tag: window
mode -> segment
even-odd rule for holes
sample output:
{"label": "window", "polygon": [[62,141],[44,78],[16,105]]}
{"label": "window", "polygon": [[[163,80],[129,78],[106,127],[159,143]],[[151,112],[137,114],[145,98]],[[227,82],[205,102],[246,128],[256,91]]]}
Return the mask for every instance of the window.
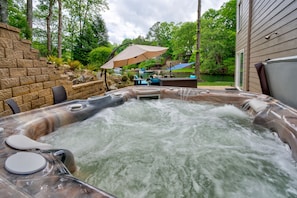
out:
{"label": "window", "polygon": [[235,81],[235,85],[238,89],[242,90],[243,89],[244,79],[244,50],[240,50],[240,51],[236,53],[236,66]]}
{"label": "window", "polygon": [[239,32],[241,30],[242,22],[243,9],[243,5],[241,0],[239,0],[238,4],[237,5],[237,32]]}

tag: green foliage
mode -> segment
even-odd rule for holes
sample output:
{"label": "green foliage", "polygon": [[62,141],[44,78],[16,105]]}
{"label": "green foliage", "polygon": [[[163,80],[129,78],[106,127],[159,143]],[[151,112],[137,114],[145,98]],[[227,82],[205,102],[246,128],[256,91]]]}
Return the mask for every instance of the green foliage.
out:
{"label": "green foliage", "polygon": [[61,58],[56,58],[55,63],[59,66],[61,66],[63,63],[63,59]]}
{"label": "green foliage", "polygon": [[40,54],[42,57],[46,57],[47,55],[47,47],[45,42],[47,41],[42,42],[36,41],[34,41],[32,42],[32,46],[34,49],[38,49]]}
{"label": "green foliage", "polygon": [[95,37],[96,45],[97,46],[108,46],[108,38],[107,29],[104,21],[101,15],[96,15],[92,21],[91,26],[93,33],[93,37]]}
{"label": "green foliage", "polygon": [[71,61],[73,60],[68,60],[67,63],[69,65],[70,69],[74,71],[75,70],[81,68],[83,65],[77,60]]}
{"label": "green foliage", "polygon": [[55,56],[48,56],[48,58],[47,58],[49,62],[50,62],[57,65],[57,66],[61,66],[63,63],[63,59],[61,58],[59,58]]}
{"label": "green foliage", "polygon": [[150,59],[145,61],[144,61],[139,64],[138,67],[138,68],[142,68],[146,69],[146,70],[151,68],[151,67],[156,65],[157,62],[156,59]]}
{"label": "green foliage", "polygon": [[128,65],[123,67],[125,71],[126,70],[137,69],[139,65],[137,64],[130,64],[132,65]]}
{"label": "green foliage", "polygon": [[138,36],[137,38],[131,40],[132,43],[135,44],[146,45],[150,45],[152,44],[148,41],[142,36]]}
{"label": "green foliage", "polygon": [[[104,21],[99,13],[107,7],[107,0],[82,0],[78,1],[68,0],[63,0],[63,56],[64,60],[78,60],[80,64],[74,64],[75,69],[82,67],[81,62],[92,70],[96,71],[106,60],[111,52],[106,50],[99,51],[98,47],[109,47],[107,32]],[[201,20],[201,45],[200,52],[201,72],[213,74],[233,74],[235,65],[234,57],[235,53],[236,19],[236,0],[228,0],[218,11],[211,9],[204,13]],[[127,38],[122,43],[130,43],[148,45],[157,45],[169,48],[164,55],[165,59],[158,60],[154,59],[138,64],[127,66],[123,68],[143,68],[147,69],[157,64],[163,64],[166,59],[179,59],[188,62],[195,61],[196,43],[196,22],[187,22],[178,24],[165,22],[156,22],[149,30],[145,38],[141,35],[136,38]],[[46,18],[48,15],[49,0],[38,0],[38,4],[34,8],[34,20],[33,39],[32,44],[34,48],[40,51],[41,56],[47,56]],[[22,0],[8,0],[9,24],[21,29],[21,38],[31,38],[31,34],[28,27],[26,19],[26,2]],[[55,2],[51,26],[52,44],[52,54],[57,55],[57,26],[58,12],[56,0]],[[119,48],[117,52],[121,52],[126,46]],[[62,61],[54,60],[55,63],[62,64]]]}
{"label": "green foliage", "polygon": [[173,34],[174,30],[176,27],[175,23],[171,22],[170,23],[164,22],[156,22],[150,29],[146,37],[149,41],[150,40],[153,45],[163,46],[164,47],[168,47],[168,49],[165,54],[165,56],[170,57],[171,57],[173,51],[172,48],[172,44]]}
{"label": "green foliage", "polygon": [[220,21],[226,28],[235,32],[236,30],[236,0],[229,0],[228,2],[224,3],[220,10],[219,9],[220,15]]}
{"label": "green foliage", "polygon": [[196,23],[194,22],[187,22],[183,23],[174,30],[173,35],[172,43],[173,55],[175,59],[185,60],[187,62],[191,55],[194,49],[195,43],[196,43],[194,37],[195,39],[196,31]]}
{"label": "green foliage", "polygon": [[89,64],[88,57],[88,56],[91,51],[99,46],[106,46],[108,45],[107,36],[107,32],[104,21],[101,17],[102,16],[97,16],[94,21],[91,21],[91,23],[85,24],[85,28],[76,40],[76,46],[73,51],[73,59],[78,60],[85,65]]}
{"label": "green foliage", "polygon": [[85,66],[86,69],[92,71],[98,71],[98,67],[97,66],[92,64],[87,64],[89,65]]}
{"label": "green foliage", "polygon": [[69,50],[62,50],[62,56],[63,60],[71,60],[71,51]]}
{"label": "green foliage", "polygon": [[[63,11],[63,37],[62,41],[63,51],[63,57],[66,59],[70,58],[75,59],[80,58],[80,53],[81,51],[83,61],[85,64],[88,62],[87,57],[88,53],[93,49],[99,46],[105,46],[108,42],[107,33],[104,22],[101,18],[100,12],[107,8],[107,0],[82,0],[78,1],[68,0],[63,0]],[[41,44],[47,46],[46,25],[46,17],[48,16],[49,0],[39,0],[37,5],[34,8],[34,25],[33,34],[34,36],[33,40],[39,42],[35,46],[44,54],[49,54],[43,52],[44,48]],[[58,10],[57,1],[54,1],[53,14],[51,25],[52,45],[52,52],[49,53],[57,56],[57,42],[58,20]],[[76,57],[72,56],[75,49],[76,51]],[[22,1],[25,6],[25,1],[19,0],[11,0],[14,1]],[[86,49],[79,50],[77,47],[82,48],[86,47]],[[90,44],[95,44],[95,45],[88,46]],[[65,57],[64,53],[68,53]]]}
{"label": "green foliage", "polygon": [[22,2],[10,0],[8,0],[8,24],[15,27],[19,28],[21,30],[20,32],[20,36],[21,38],[30,39],[32,38],[32,33],[27,23],[26,15],[26,11],[25,4]]}
{"label": "green foliage", "polygon": [[127,75],[123,75],[122,77],[122,81],[125,82],[127,82],[129,78],[128,77]]}
{"label": "green foliage", "polygon": [[66,43],[62,45],[68,46],[72,53],[72,59],[79,60],[85,65],[89,64],[88,63],[88,55],[91,50],[97,47],[102,46],[107,46],[108,40],[107,35],[107,31],[105,27],[105,24],[100,14],[100,12],[107,8],[107,0],[82,0],[78,1],[68,0],[64,0],[64,5],[66,12],[70,14],[64,17],[67,25],[66,28],[67,36]]}
{"label": "green foliage", "polygon": [[235,71],[235,57],[230,57],[226,59],[223,61],[224,66],[227,68],[226,74],[229,75],[234,75]]}
{"label": "green foliage", "polygon": [[198,83],[198,87],[201,86],[234,86],[234,82],[232,81],[229,82],[225,81],[216,81],[212,82],[204,81],[205,82],[200,82]]}
{"label": "green foliage", "polygon": [[98,70],[107,60],[112,51],[113,50],[109,47],[100,47],[93,49],[89,54],[88,59],[91,65],[97,69]]}
{"label": "green foliage", "polygon": [[134,77],[136,73],[134,71],[130,71],[130,70],[124,74],[127,75],[130,81],[133,81]]}
{"label": "green foliage", "polygon": [[180,72],[185,73],[194,73],[195,71],[195,69],[193,68],[181,68],[183,69],[172,70],[173,73],[182,73]]}
{"label": "green foliage", "polygon": [[160,46],[171,47],[171,41],[173,37],[173,32],[176,26],[173,22],[169,23],[165,22],[162,22],[160,25],[158,37],[159,43],[158,43]]}
{"label": "green foliage", "polygon": [[122,67],[126,70],[137,69],[137,68],[141,69],[142,68],[148,70],[152,67],[156,66],[157,65],[163,65],[164,63],[164,59],[160,58],[161,59],[152,59],[146,60],[142,62],[141,62],[138,64],[134,64]]}
{"label": "green foliage", "polygon": [[216,74],[231,74],[231,72],[234,72],[234,68],[235,60],[232,64],[232,60],[234,60],[235,51],[236,21],[236,0],[231,0],[224,4],[219,11],[211,9],[204,13],[201,20],[201,47],[200,51],[201,59],[201,73]]}

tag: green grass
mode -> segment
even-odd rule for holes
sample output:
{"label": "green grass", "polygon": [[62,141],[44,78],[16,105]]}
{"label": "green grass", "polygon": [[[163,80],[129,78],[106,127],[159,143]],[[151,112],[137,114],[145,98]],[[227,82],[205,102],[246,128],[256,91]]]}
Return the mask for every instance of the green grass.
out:
{"label": "green grass", "polygon": [[216,82],[198,82],[198,85],[201,86],[234,86],[234,82],[219,81],[214,81]]}
{"label": "green grass", "polygon": [[[234,81],[215,81],[216,79],[214,78],[209,79],[211,80],[215,80],[213,81],[208,81],[198,82],[198,85],[201,86],[234,86]],[[173,73],[177,72],[182,73],[182,72],[189,73],[195,73],[195,69],[193,68],[181,68],[183,69],[173,70],[172,71]]]}
{"label": "green grass", "polygon": [[195,73],[195,69],[191,68],[181,68],[183,69],[173,70],[172,71],[173,73],[177,72],[182,73],[180,72],[191,73]]}

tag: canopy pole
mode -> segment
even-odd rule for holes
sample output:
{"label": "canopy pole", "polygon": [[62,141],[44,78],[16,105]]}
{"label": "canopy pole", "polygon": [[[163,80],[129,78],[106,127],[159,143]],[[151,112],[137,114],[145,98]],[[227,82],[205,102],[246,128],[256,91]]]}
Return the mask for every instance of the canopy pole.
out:
{"label": "canopy pole", "polygon": [[170,64],[170,77],[168,78],[171,78],[172,74],[171,65],[171,61]]}
{"label": "canopy pole", "polygon": [[110,91],[109,86],[108,88],[107,77],[107,69],[104,70],[104,75],[106,88],[107,91]]}
{"label": "canopy pole", "polygon": [[[113,50],[109,56],[106,62],[107,62],[113,58],[115,54],[115,53],[120,47],[124,47],[123,46],[132,44],[132,42],[127,42],[129,43],[120,44],[122,45],[118,46],[114,49]],[[104,73],[105,83],[107,91],[110,91],[109,86],[108,88],[107,77],[107,69],[103,69],[106,71]]]}

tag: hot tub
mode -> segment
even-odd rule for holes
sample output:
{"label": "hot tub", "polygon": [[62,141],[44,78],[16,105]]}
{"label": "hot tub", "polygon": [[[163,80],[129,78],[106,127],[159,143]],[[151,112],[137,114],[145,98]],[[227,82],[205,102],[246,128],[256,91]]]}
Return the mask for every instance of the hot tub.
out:
{"label": "hot tub", "polygon": [[[6,141],[10,136],[21,134],[33,140],[37,140],[63,126],[82,121],[88,119],[104,109],[118,106],[128,101],[139,99],[166,99],[168,98],[196,103],[205,102],[213,104],[228,104],[241,109],[252,117],[254,124],[258,124],[268,128],[272,131],[277,133],[281,140],[289,145],[291,149],[292,159],[297,159],[296,134],[297,136],[297,114],[296,110],[268,96],[232,90],[220,91],[206,90],[193,88],[161,87],[131,87],[109,92],[104,96],[92,97],[86,100],[75,100],[52,106],[18,114],[2,118],[0,121],[1,133],[1,157],[0,161],[1,165],[0,175],[1,195],[24,197],[42,197],[46,196],[63,197],[82,197],[86,196],[93,197],[113,197],[113,195],[78,179],[71,174],[76,171],[75,161],[70,151],[63,149],[63,144],[58,148],[44,149],[46,148],[16,149],[7,145]],[[23,152],[38,154],[41,158],[45,160],[42,168],[33,173],[23,174],[12,173],[5,167],[7,162],[10,157]]]}

